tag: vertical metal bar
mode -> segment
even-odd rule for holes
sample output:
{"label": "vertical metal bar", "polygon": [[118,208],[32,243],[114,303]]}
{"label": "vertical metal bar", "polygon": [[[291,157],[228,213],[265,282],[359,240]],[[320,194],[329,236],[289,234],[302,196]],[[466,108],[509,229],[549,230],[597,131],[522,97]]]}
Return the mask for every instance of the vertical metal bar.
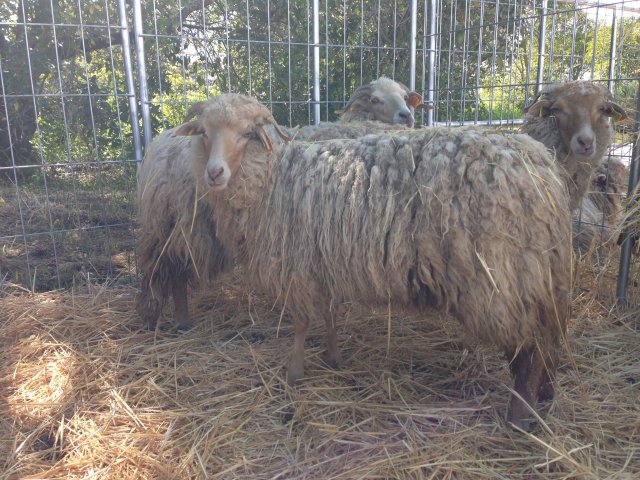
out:
{"label": "vertical metal bar", "polygon": [[540,17],[540,27],[538,41],[539,44],[538,49],[538,62],[536,80],[536,92],[540,91],[543,79],[544,65],[544,61],[546,42],[546,27],[547,5],[547,0],[543,0],[542,5]]}
{"label": "vertical metal bar", "polygon": [[251,64],[251,38],[250,11],[249,2],[250,1],[246,0],[246,10],[247,32],[247,47],[248,69],[248,75],[249,87],[248,94],[249,96],[253,95],[252,65]]}
{"label": "vertical metal bar", "polygon": [[[634,242],[628,228],[625,227],[620,236],[621,249],[619,270],[617,286],[617,304],[620,306],[625,306],[627,302],[627,294],[631,256],[631,251]],[[637,199],[633,198],[640,174],[640,132],[638,132],[640,125],[640,82],[639,80],[636,99],[636,114],[635,119],[636,125],[635,132],[635,138],[630,167],[630,175],[628,189],[628,196],[631,200],[626,209],[637,206]]]}
{"label": "vertical metal bar", "polygon": [[[429,61],[428,88],[427,97],[428,103],[434,106],[435,77],[436,41],[436,30],[437,26],[436,21],[436,4],[437,0],[430,0],[430,9],[429,46]],[[427,112],[427,125],[432,126],[434,122],[434,109],[429,109]]]}
{"label": "vertical metal bar", "polygon": [[409,51],[409,72],[408,87],[411,91],[415,91],[416,62],[416,52],[417,30],[417,0],[411,0],[411,13],[410,28]]}
{"label": "vertical metal bar", "polygon": [[135,156],[138,167],[143,157],[142,151],[142,147],[138,117],[138,112],[136,96],[131,59],[131,48],[129,38],[129,29],[126,9],[125,0],[118,0],[118,10],[120,18],[120,24],[121,30],[123,59],[129,106],[130,120],[132,128],[133,141],[135,152]]}
{"label": "vertical metal bar", "polygon": [[133,8],[134,32],[135,41],[137,70],[139,86],[141,108],[144,142],[145,147],[151,143],[152,137],[152,130],[149,106],[149,101],[145,62],[144,45],[142,21],[141,3],[140,0],[133,0],[132,4]]}
{"label": "vertical metal bar", "polygon": [[319,38],[320,34],[319,15],[319,0],[313,0],[313,13],[312,11],[313,19],[313,95],[314,117],[314,122],[317,126],[320,122],[320,53]]}
{"label": "vertical metal bar", "polygon": [[608,87],[612,92],[613,86],[613,80],[615,71],[616,57],[617,31],[617,9],[614,8],[612,12],[611,36],[610,53],[610,58],[608,80]]}

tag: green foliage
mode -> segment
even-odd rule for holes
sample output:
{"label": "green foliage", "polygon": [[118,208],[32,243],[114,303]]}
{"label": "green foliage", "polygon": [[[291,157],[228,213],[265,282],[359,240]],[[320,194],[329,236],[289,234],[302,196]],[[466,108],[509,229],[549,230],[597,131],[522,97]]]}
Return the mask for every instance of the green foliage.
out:
{"label": "green foliage", "polygon": [[[125,81],[116,0],[83,2],[38,0],[23,2],[9,0],[0,4],[0,56],[3,74],[3,96],[0,105],[0,132],[15,132],[13,137],[0,133],[0,165],[26,164],[54,166],[53,172],[68,172],[79,177],[79,164],[95,165],[134,159],[134,150]],[[291,125],[312,123],[313,43],[311,4],[308,0],[215,0],[175,2],[142,2],[145,37],[145,62],[154,132],[181,123],[189,103],[229,90],[251,95],[268,104],[280,124]],[[525,99],[533,94],[538,61],[540,10],[531,2],[458,2],[440,3],[436,86],[436,121],[449,121],[520,118]],[[359,85],[385,74],[409,84],[410,4],[388,0],[364,0],[357,2],[327,0],[320,3],[320,90],[322,120],[335,120],[337,111]],[[597,20],[583,11],[568,7],[548,14],[543,82],[572,78],[608,78],[611,35],[611,21]],[[631,106],[639,73],[637,60],[640,49],[640,19],[628,18],[619,22],[615,77],[627,79],[614,84],[614,90]],[[423,91],[429,38],[418,34],[417,89]],[[421,33],[432,13],[419,6],[417,23]]]}

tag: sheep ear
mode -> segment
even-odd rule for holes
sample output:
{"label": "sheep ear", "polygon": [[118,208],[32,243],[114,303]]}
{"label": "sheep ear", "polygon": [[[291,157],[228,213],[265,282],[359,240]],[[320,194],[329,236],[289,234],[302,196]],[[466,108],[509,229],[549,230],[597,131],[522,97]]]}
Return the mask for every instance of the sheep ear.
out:
{"label": "sheep ear", "polygon": [[407,106],[409,106],[413,108],[417,108],[422,102],[422,96],[417,93],[412,91],[413,92],[409,92],[407,98],[406,102]]}
{"label": "sheep ear", "polygon": [[371,81],[370,84],[362,85],[355,90],[352,96],[348,102],[342,110],[341,113],[348,111],[356,102],[363,100],[369,100],[372,93]]}
{"label": "sheep ear", "polygon": [[263,126],[261,125],[257,125],[256,128],[256,132],[258,136],[262,142],[266,150],[270,153],[271,153],[273,149],[273,145],[271,140],[267,134]]}
{"label": "sheep ear", "polygon": [[627,112],[620,106],[616,103],[612,101],[608,102],[607,106],[611,111],[611,115],[610,115],[615,121],[619,121],[623,120],[627,118]]}
{"label": "sheep ear", "polygon": [[530,117],[543,117],[549,115],[549,106],[548,101],[542,96],[538,99],[534,100],[534,103],[530,104],[531,105],[525,107],[524,110],[525,114]]}
{"label": "sheep ear", "polygon": [[203,134],[205,133],[200,121],[193,121],[182,124],[178,127],[175,132],[175,136],[186,136]]}
{"label": "sheep ear", "polygon": [[192,105],[187,112],[185,117],[184,122],[186,122],[192,119],[200,116],[204,111],[207,102],[203,101],[199,102],[197,102]]}

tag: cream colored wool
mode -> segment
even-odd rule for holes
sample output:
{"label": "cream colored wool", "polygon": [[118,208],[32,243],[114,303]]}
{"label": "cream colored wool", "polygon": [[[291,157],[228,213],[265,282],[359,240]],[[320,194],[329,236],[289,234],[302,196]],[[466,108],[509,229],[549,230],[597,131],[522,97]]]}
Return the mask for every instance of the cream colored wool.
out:
{"label": "cream colored wool", "polygon": [[[334,351],[336,312],[344,302],[356,301],[389,306],[392,310],[436,307],[458,319],[471,335],[499,347],[512,359],[517,391],[530,405],[553,394],[549,380],[556,368],[560,340],[564,334],[569,310],[571,222],[566,191],[546,148],[526,135],[504,135],[475,128],[434,128],[403,133],[365,136],[359,139],[318,142],[292,142],[269,155],[255,142],[247,146],[240,168],[225,190],[211,193],[211,203],[217,223],[217,236],[236,261],[246,266],[246,281],[278,299],[293,316],[297,330],[289,373],[295,379],[302,375],[302,354],[307,323],[324,321],[328,328],[330,360],[340,360]],[[509,418],[520,426],[529,410],[513,397]]]}

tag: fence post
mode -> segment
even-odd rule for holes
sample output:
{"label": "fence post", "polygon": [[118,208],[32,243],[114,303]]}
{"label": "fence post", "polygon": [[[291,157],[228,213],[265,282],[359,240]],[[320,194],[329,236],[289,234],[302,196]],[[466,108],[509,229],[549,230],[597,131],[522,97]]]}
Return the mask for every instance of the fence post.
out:
{"label": "fence post", "polygon": [[142,22],[141,4],[139,0],[133,0],[133,11],[134,29],[137,69],[142,119],[144,142],[145,147],[151,143],[152,137],[152,131],[149,107],[149,102],[145,64],[144,45]]}
{"label": "fence post", "polygon": [[546,47],[546,27],[547,5],[547,0],[542,0],[542,8],[540,18],[540,26],[538,42],[539,42],[538,53],[538,64],[536,80],[536,93],[540,91],[541,86],[543,79],[544,62],[544,58]]}
{"label": "fence post", "polygon": [[409,58],[410,62],[409,67],[409,79],[407,85],[410,91],[415,91],[416,60],[417,20],[417,0],[411,0],[411,17],[410,28],[409,51]]}
{"label": "fence post", "polygon": [[314,117],[314,122],[317,126],[320,122],[320,52],[319,39],[320,35],[319,33],[320,29],[319,22],[319,0],[313,0],[313,45],[314,43],[313,50],[313,95]]}
{"label": "fence post", "polygon": [[128,24],[125,0],[118,0],[118,8],[120,19],[120,24],[121,30],[123,59],[129,106],[130,119],[132,130],[133,141],[137,166],[139,166],[143,156],[138,117],[137,102],[131,60],[131,48],[129,38],[129,28]]}
{"label": "fence post", "polygon": [[[631,250],[635,241],[626,226],[622,232],[620,237],[621,247],[620,262],[617,286],[617,306],[625,306],[627,303],[627,294],[631,256]],[[628,195],[629,201],[627,205],[627,211],[637,205],[638,199],[633,197],[640,173],[640,82],[639,80],[636,101],[635,136],[630,169],[630,175],[628,189]]]}
{"label": "fence post", "polygon": [[436,6],[437,0],[430,0],[429,45],[429,70],[428,83],[427,102],[434,107],[427,110],[427,125],[431,127],[434,123],[434,113],[435,105],[434,101],[435,81],[436,45],[436,31],[437,27],[436,10]]}
{"label": "fence post", "polygon": [[617,34],[617,10],[614,7],[612,17],[611,39],[610,52],[610,57],[608,86],[609,90],[613,91],[613,82],[615,67],[616,58],[615,56],[616,52]]}

